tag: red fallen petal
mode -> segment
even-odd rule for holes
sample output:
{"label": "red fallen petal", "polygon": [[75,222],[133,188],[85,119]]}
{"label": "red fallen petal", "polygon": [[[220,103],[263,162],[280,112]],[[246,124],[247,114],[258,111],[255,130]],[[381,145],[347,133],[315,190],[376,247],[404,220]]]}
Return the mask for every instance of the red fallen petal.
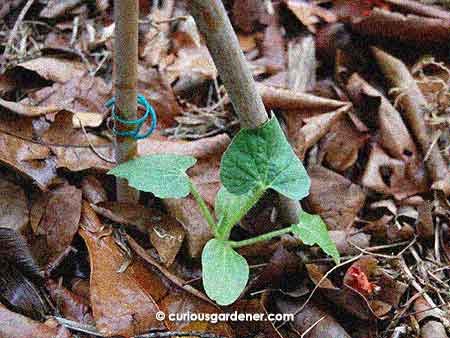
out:
{"label": "red fallen petal", "polygon": [[369,282],[368,278],[364,272],[358,267],[354,266],[353,266],[349,268],[349,273],[353,278],[353,280],[349,283],[348,284],[355,289],[360,292],[364,294],[372,294],[375,287],[375,284]]}

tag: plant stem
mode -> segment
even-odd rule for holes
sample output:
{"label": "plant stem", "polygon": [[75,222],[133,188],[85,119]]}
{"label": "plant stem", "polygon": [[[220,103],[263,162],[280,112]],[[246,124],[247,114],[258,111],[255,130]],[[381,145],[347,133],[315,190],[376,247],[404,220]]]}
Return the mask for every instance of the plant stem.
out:
{"label": "plant stem", "polygon": [[215,237],[224,240],[228,240],[230,236],[231,232],[233,228],[256,204],[261,198],[266,190],[263,186],[260,186],[255,189],[253,197],[248,200],[245,204],[240,210],[239,214],[233,220],[224,230],[219,227],[221,225],[219,221],[217,228],[217,232]]}
{"label": "plant stem", "polygon": [[[223,4],[221,0],[190,0],[189,3],[192,14],[200,30],[204,35],[209,50],[235,110],[243,127],[250,128],[256,128],[265,123],[268,119],[268,115],[260,95],[258,91],[251,72]],[[281,198],[280,212],[288,223],[294,224],[298,222],[298,215],[300,211],[300,207],[299,202],[283,198],[280,194]]]}
{"label": "plant stem", "polygon": [[262,241],[266,241],[272,239],[272,238],[281,236],[285,234],[293,232],[292,231],[292,227],[288,227],[282,229],[270,232],[256,237],[245,240],[239,241],[230,241],[228,242],[232,248],[238,248],[254,244]]}
{"label": "plant stem", "polygon": [[202,214],[203,215],[214,234],[216,233],[216,223],[214,218],[211,213],[209,208],[192,181],[190,181],[190,190],[196,201],[199,207]]}
{"label": "plant stem", "polygon": [[[115,44],[114,48],[115,52],[114,64],[115,70],[115,94],[116,100],[115,104],[116,114],[121,118],[127,120],[133,120],[137,118],[137,74],[138,52],[138,1],[134,0],[114,0],[114,14],[116,26],[115,31]],[[116,159],[119,164],[133,159],[137,154],[137,145],[135,140],[131,137],[123,137],[117,136],[116,141]],[[119,201],[125,201],[132,202],[138,200],[138,192],[127,185],[125,180],[119,179],[117,182],[117,197]],[[133,130],[135,126],[131,125],[125,125],[115,122],[117,131],[128,131]]]}

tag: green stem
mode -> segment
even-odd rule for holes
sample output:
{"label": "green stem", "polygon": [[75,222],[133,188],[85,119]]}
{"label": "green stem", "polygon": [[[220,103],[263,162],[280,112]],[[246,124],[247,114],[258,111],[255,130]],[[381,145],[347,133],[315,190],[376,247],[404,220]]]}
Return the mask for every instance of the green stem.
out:
{"label": "green stem", "polygon": [[261,186],[256,188],[252,197],[252,198],[247,201],[242,207],[237,215],[233,219],[230,224],[227,225],[225,229],[218,228],[217,235],[216,237],[223,240],[228,240],[230,236],[231,232],[233,228],[252,208],[260,199],[264,194],[266,190],[264,187]]}
{"label": "green stem", "polygon": [[210,210],[206,204],[205,200],[202,197],[192,181],[190,181],[190,190],[195,199],[199,206],[201,212],[214,234],[216,230],[216,224],[215,220],[210,211]]}
{"label": "green stem", "polygon": [[245,246],[252,245],[259,242],[269,240],[275,237],[278,237],[288,233],[292,233],[292,227],[289,227],[270,232],[256,237],[245,240],[239,241],[230,241],[228,242],[232,248],[239,248]]}

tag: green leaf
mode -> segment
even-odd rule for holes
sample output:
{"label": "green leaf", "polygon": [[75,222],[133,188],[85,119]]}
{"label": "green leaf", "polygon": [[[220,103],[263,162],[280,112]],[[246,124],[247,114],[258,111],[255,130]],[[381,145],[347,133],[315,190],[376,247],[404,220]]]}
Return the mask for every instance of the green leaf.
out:
{"label": "green leaf", "polygon": [[226,241],[212,239],[206,245],[203,250],[202,257],[202,276],[204,289],[209,297],[220,305],[228,305],[234,302],[240,295],[246,286],[249,276],[249,267],[245,258],[232,249]]}
{"label": "green leaf", "polygon": [[340,256],[335,244],[331,239],[328,232],[327,227],[320,216],[316,215],[312,215],[305,212],[300,215],[299,224],[292,225],[292,232],[298,236],[306,245],[313,245],[318,244],[324,252],[333,257],[336,263],[339,264]]}
{"label": "green leaf", "polygon": [[160,154],[140,157],[119,165],[108,172],[108,173],[128,180],[130,186],[145,192],[150,192],[160,198],[181,198],[187,196],[190,191],[189,178],[185,171],[196,163],[196,159],[190,156],[183,156],[168,154]]}
{"label": "green leaf", "polygon": [[217,237],[221,239],[228,239],[232,228],[235,225],[241,220],[260,198],[264,192],[257,190],[253,190],[241,195],[231,194],[223,185],[216,196],[215,207],[215,213],[218,220],[217,231]]}
{"label": "green leaf", "polygon": [[274,117],[261,127],[256,129],[242,129],[235,137],[222,158],[220,175],[222,183],[230,193],[240,195],[244,194],[258,187],[265,189],[271,188],[291,199],[299,200],[309,195],[310,181],[307,172],[287,141],[277,119]]}

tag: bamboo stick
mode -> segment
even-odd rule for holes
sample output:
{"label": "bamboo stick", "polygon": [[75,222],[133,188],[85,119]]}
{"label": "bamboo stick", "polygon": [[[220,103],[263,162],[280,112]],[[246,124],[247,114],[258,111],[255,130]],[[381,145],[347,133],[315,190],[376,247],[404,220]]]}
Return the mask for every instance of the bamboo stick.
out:
{"label": "bamboo stick", "polygon": [[[115,34],[115,57],[114,61],[115,73],[115,96],[116,100],[115,104],[116,114],[121,118],[127,120],[135,120],[137,117],[137,76],[138,54],[138,19],[139,13],[138,0],[114,0]],[[131,137],[116,136],[116,159],[117,163],[122,163],[132,159],[137,155],[137,142]],[[118,179],[117,184],[117,199],[120,201],[136,201],[138,198],[138,192],[127,185],[126,180]],[[129,131],[133,130],[135,126],[131,125],[125,125],[115,121],[115,126],[118,131]]]}

